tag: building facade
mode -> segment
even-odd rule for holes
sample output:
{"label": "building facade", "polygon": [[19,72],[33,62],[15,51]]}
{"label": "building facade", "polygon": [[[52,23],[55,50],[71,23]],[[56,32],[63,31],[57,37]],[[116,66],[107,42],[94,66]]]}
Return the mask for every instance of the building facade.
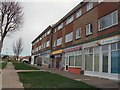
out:
{"label": "building facade", "polygon": [[[50,67],[55,68],[62,69],[66,71],[68,71],[72,73],[81,74],[84,72],[85,75],[101,77],[106,78],[114,79],[118,80],[118,76],[120,75],[120,66],[119,68],[120,60],[120,37],[119,39],[120,33],[120,2],[82,2],[74,8],[55,24],[51,27],[51,38],[54,38],[50,40],[51,46],[51,48],[49,48],[50,52],[50,59],[49,63]],[[37,46],[33,45],[33,48]]]}

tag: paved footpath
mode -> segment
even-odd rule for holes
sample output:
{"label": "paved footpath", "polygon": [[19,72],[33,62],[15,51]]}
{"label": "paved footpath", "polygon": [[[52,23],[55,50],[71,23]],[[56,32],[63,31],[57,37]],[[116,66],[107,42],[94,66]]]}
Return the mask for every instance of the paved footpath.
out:
{"label": "paved footpath", "polygon": [[79,81],[81,81],[90,85],[94,86],[103,90],[120,90],[120,86],[119,88],[120,84],[118,81],[115,81],[107,79],[96,77],[94,77],[83,75],[74,74],[69,72],[64,71],[51,68],[45,68],[38,66],[33,66],[38,68],[39,68],[39,69],[48,71],[49,72],[58,74],[69,78],[72,79]]}
{"label": "paved footpath", "polygon": [[2,75],[2,87],[3,89],[2,90],[6,89],[11,90],[16,90],[21,89],[19,90],[24,90],[22,83],[19,81],[19,77],[12,63],[10,62],[8,62],[7,66],[6,66],[4,70],[3,68]]}

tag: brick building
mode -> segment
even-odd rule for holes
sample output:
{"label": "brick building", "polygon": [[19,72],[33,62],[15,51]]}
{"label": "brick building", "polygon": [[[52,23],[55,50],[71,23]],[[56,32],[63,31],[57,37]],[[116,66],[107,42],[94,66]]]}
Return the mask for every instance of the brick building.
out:
{"label": "brick building", "polygon": [[[64,66],[64,70],[73,73],[80,74],[84,71],[85,76],[86,75],[95,76],[113,79],[118,79],[118,75],[120,74],[120,67],[117,65],[120,64],[119,57],[120,59],[120,41],[119,37],[120,27],[120,2],[81,2],[61,19],[55,24],[51,27],[51,29],[50,38],[54,38],[50,40],[50,45],[52,46],[48,49],[46,47],[46,51],[47,50],[50,50],[49,55],[51,58],[49,59],[49,63],[50,67],[55,68],[62,69]],[[47,29],[46,29],[42,34],[32,42],[33,46],[32,52],[33,51],[34,51],[39,45],[34,44],[35,41],[37,44],[37,39],[44,33],[46,33]],[[41,53],[45,50],[42,51],[34,52],[31,54],[35,55],[39,53]],[[46,35],[45,38],[47,37]]]}

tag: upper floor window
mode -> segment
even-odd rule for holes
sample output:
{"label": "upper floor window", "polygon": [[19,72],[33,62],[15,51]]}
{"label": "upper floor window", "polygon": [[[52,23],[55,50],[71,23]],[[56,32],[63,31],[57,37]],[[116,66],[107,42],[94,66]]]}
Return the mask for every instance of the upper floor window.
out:
{"label": "upper floor window", "polygon": [[65,36],[65,41],[66,43],[72,41],[73,39],[73,32],[71,32]]}
{"label": "upper floor window", "polygon": [[50,34],[50,30],[48,30],[47,33],[48,36]]}
{"label": "upper floor window", "polygon": [[50,45],[50,41],[47,41],[46,43],[46,47],[49,47]]}
{"label": "upper floor window", "polygon": [[98,0],[98,3],[100,3],[104,1],[105,0]]}
{"label": "upper floor window", "polygon": [[39,46],[39,50],[41,50],[41,46]]}
{"label": "upper floor window", "polygon": [[99,31],[103,30],[110,27],[115,25],[118,24],[118,11],[115,11],[111,13],[101,18],[100,18],[98,22],[99,22]]}
{"label": "upper floor window", "polygon": [[61,45],[62,43],[62,38],[58,38],[60,39],[57,39],[57,46]]}
{"label": "upper floor window", "polygon": [[54,32],[55,33],[57,31],[55,27]]}
{"label": "upper floor window", "polygon": [[87,3],[87,11],[88,11],[93,8],[93,2],[91,1]]}
{"label": "upper floor window", "polygon": [[89,35],[93,33],[93,28],[92,24],[87,24],[86,27],[86,35]]}
{"label": "upper floor window", "polygon": [[63,28],[63,23],[62,23],[58,26],[58,30],[61,30],[59,29]]}
{"label": "upper floor window", "polygon": [[76,18],[80,17],[82,13],[82,11],[80,10],[76,12]]}
{"label": "upper floor window", "polygon": [[46,43],[44,43],[43,46],[44,49],[46,47]]}
{"label": "upper floor window", "polygon": [[81,36],[81,28],[78,28],[76,31],[76,39],[79,39]]}
{"label": "upper floor window", "polygon": [[72,22],[74,18],[72,17],[74,16],[71,16],[67,19],[66,24],[66,25]]}

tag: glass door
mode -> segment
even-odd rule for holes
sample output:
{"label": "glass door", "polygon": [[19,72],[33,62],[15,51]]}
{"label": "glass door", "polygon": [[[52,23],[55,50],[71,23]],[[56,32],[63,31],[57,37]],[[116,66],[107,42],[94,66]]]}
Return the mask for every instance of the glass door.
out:
{"label": "glass door", "polygon": [[108,45],[104,45],[106,46],[102,46],[102,72],[108,73]]}

